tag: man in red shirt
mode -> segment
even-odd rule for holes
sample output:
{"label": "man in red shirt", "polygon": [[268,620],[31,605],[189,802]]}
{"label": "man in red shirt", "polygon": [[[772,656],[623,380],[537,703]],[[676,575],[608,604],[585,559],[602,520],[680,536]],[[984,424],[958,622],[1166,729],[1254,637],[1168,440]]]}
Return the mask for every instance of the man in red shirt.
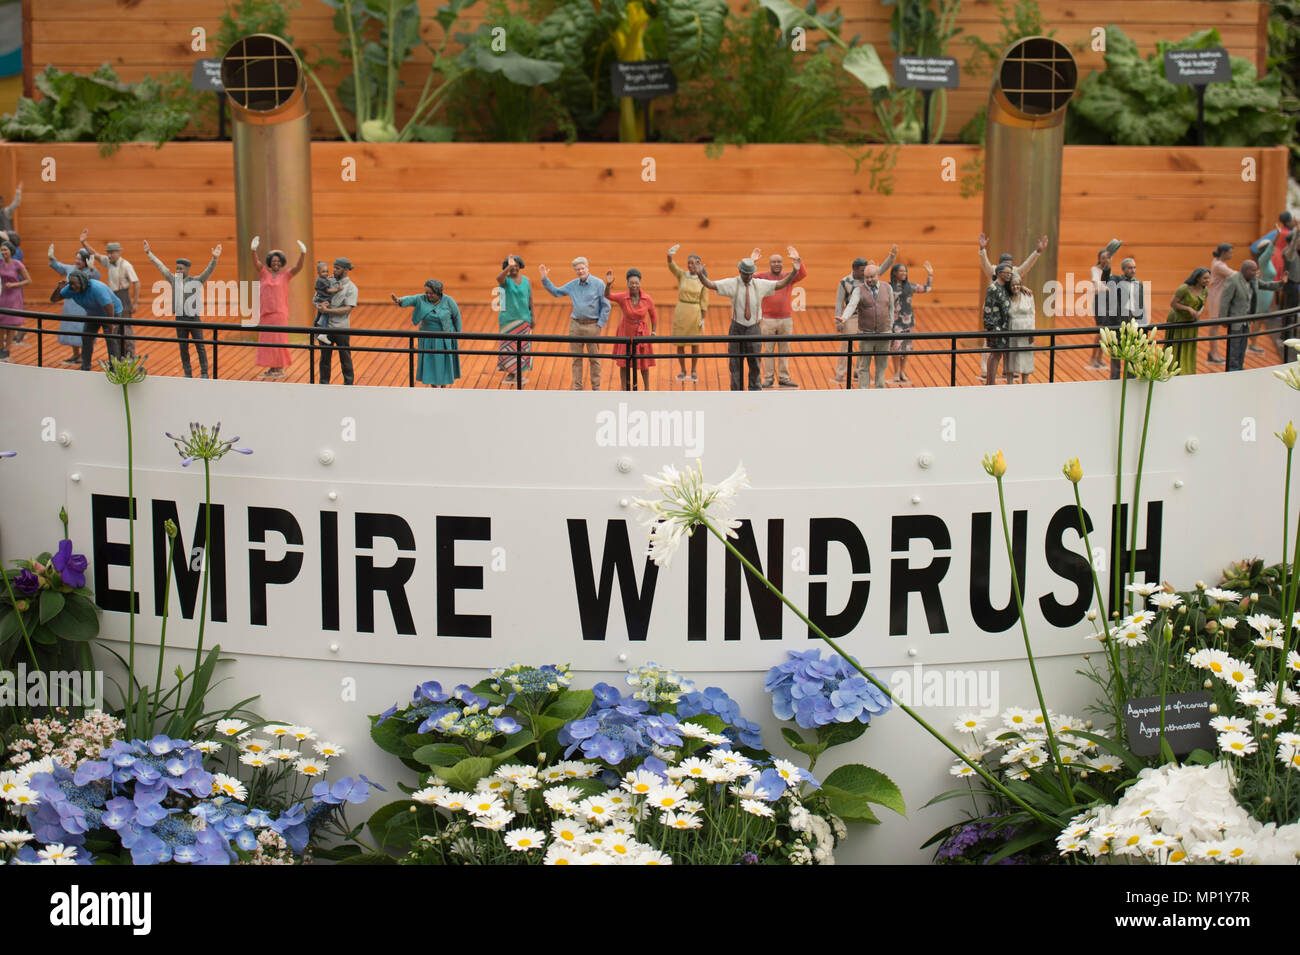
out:
{"label": "man in red shirt", "polygon": [[[791,335],[793,327],[791,299],[794,284],[807,277],[807,273],[794,247],[787,247],[787,252],[799,267],[791,283],[762,300],[762,314],[760,329],[762,335]],[[770,388],[777,382],[773,372],[776,365],[779,373],[779,387],[784,388],[799,388],[798,384],[790,378],[789,361],[790,347],[788,343],[769,342],[763,345],[764,353],[773,357],[779,349],[781,358],[765,357],[763,361],[763,388]],[[784,263],[781,254],[772,254],[769,259],[769,270],[757,273],[756,278],[779,281],[782,277]],[[761,250],[755,247],[751,257],[757,262]]]}

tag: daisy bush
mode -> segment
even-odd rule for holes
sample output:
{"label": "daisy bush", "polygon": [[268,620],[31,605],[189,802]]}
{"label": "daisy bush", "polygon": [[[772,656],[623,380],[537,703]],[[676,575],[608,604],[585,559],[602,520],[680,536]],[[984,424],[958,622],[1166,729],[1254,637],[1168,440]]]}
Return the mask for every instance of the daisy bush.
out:
{"label": "daisy bush", "polygon": [[[759,726],[742,715],[739,705],[717,686],[698,689],[692,681],[669,668],[650,663],[627,671],[624,690],[602,681],[589,690],[572,688],[567,665],[512,666],[491,671],[487,680],[447,692],[436,682],[420,684],[410,701],[371,718],[373,739],[421,773],[416,787],[402,786],[410,798],[384,807],[369,820],[376,840],[402,864],[830,864],[836,843],[846,835],[845,821],[831,807],[836,802],[866,822],[868,800],[902,810],[902,798],[884,776],[868,785],[846,768],[834,786],[823,786],[810,771],[764,750]],[[492,721],[493,733],[480,740],[453,735],[444,710],[454,699],[453,712],[469,707]]]}

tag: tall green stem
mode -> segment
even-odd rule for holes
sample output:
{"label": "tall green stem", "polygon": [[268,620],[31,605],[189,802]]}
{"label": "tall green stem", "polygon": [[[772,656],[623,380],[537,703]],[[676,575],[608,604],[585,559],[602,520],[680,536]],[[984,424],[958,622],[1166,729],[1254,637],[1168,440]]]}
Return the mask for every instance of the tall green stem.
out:
{"label": "tall green stem", "polygon": [[[1104,597],[1092,558],[1092,551],[1077,483],[1073,485],[1081,535],[1084,541],[1087,560],[1103,625],[1104,647],[1113,677],[1119,681],[1121,694],[1120,699],[1128,699],[1128,692],[1110,630],[1108,617],[1105,612]],[[1124,721],[1117,705],[1115,715],[1117,731],[1123,733]]]}
{"label": "tall green stem", "polygon": [[210,460],[204,457],[205,488],[203,565],[198,636],[195,661],[195,673],[197,674],[202,661],[202,652],[203,648],[209,585],[209,572],[211,541],[211,501],[210,478]]}
{"label": "tall green stem", "polygon": [[1021,594],[1015,562],[1015,558],[1006,511],[1003,480],[1000,476],[996,478],[1004,538],[1010,567],[1011,581],[1028,662],[1045,727],[1051,756],[1064,792],[1069,803],[1074,806],[1075,801],[1067,772],[1061,761],[1049,713],[1042,690],[1031,645]]}
{"label": "tall green stem", "polygon": [[150,723],[149,731],[156,723],[160,704],[167,626],[169,615],[170,586],[174,566],[175,536],[169,535],[167,558],[167,573],[164,590],[163,611],[160,633],[156,678],[154,688],[154,700],[149,719]]}
{"label": "tall green stem", "polygon": [[[1292,625],[1297,603],[1297,586],[1300,582],[1300,573],[1291,573],[1289,594],[1284,596],[1282,625],[1285,636],[1280,656],[1276,680],[1277,690],[1276,704],[1280,706],[1282,702],[1288,656],[1293,646],[1293,637],[1294,629]],[[1296,523],[1296,542],[1292,560],[1300,559],[1300,515]]]}
{"label": "tall green stem", "polygon": [[136,513],[133,477],[133,441],[131,413],[129,399],[129,385],[123,382],[122,387],[125,413],[127,437],[129,558],[129,581],[128,592],[129,614],[129,634],[126,721],[129,728],[134,721],[135,654],[135,621],[136,611],[134,534]]}
{"label": "tall green stem", "polygon": [[[1127,581],[1129,585],[1133,585],[1136,572],[1136,544],[1139,515],[1140,490],[1151,408],[1155,386],[1155,382],[1148,382],[1148,389],[1140,441],[1139,455],[1134,484],[1134,493],[1129,515],[1130,534],[1129,551],[1129,566]],[[1129,614],[1136,613],[1135,602],[1136,595],[1130,592],[1129,599]]]}
{"label": "tall green stem", "polygon": [[1054,826],[1059,824],[1031,806],[998,781],[981,765],[971,760],[917,713],[897,699],[887,686],[866,670],[795,605],[758,570],[748,560],[732,543],[707,520],[702,520],[703,525],[735,556],[751,575],[761,583],[787,607],[815,634],[828,645],[855,670],[866,679],[960,760],[971,768],[1004,796],[1027,812],[1034,818],[1045,825]]}
{"label": "tall green stem", "polygon": [[[1116,458],[1115,497],[1112,528],[1112,552],[1111,556],[1112,596],[1111,610],[1117,611],[1123,606],[1120,595],[1122,582],[1120,560],[1123,537],[1122,532],[1118,532],[1122,505],[1122,467],[1127,381],[1127,362],[1121,358],[1121,397]],[[1111,611],[1103,607],[1102,611],[1108,615]]]}
{"label": "tall green stem", "polygon": [[[14,592],[7,572],[0,571],[0,577],[4,578],[7,593],[14,610],[30,656],[37,672],[42,672],[39,662],[31,642],[30,635],[21,611],[18,608],[18,599]],[[39,609],[36,617],[39,619]]]}

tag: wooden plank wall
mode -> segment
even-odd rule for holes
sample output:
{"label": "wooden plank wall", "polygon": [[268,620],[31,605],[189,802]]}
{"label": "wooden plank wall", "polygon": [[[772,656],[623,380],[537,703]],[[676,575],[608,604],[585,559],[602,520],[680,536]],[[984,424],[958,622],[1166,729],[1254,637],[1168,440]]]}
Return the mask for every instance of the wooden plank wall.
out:
{"label": "wooden plank wall", "polygon": [[[640,267],[654,296],[672,301],[663,253],[674,243],[703,256],[715,278],[724,277],[757,244],[767,253],[795,244],[810,269],[806,305],[834,305],[834,286],[857,254],[881,259],[895,241],[916,275],[927,258],[937,270],[931,305],[970,306],[983,284],[975,263],[982,197],[960,195],[961,184],[944,179],[945,159],[968,165],[980,155],[974,147],[912,146],[896,151],[893,195],[878,194],[848,151],[832,147],[770,145],[728,149],[715,160],[700,146],[446,144],[368,145],[317,142],[312,148],[315,238],[312,259],[350,256],[364,302],[417,291],[427,277],[440,277],[458,300],[486,300],[503,256],[518,251],[536,283],[536,265],[546,263],[565,282],[572,256],[587,255],[595,272]],[[1286,149],[1065,148],[1061,280],[1069,270],[1084,280],[1098,248],[1117,235],[1163,301],[1218,242],[1232,242],[1241,250],[1264,231],[1282,207]],[[53,284],[43,258],[50,242],[63,259],[72,256],[80,228],[89,227],[95,246],[117,238],[140,266],[140,241],[147,238],[164,258],[184,253],[199,262],[217,241],[228,249],[214,279],[234,279],[234,201],[230,144],[188,143],[164,146],[131,145],[102,160],[93,144],[0,144],[0,195],[10,195],[15,178],[25,182],[17,226],[40,292]],[[347,159],[356,160],[356,181],[342,180]],[[647,155],[655,161],[653,182],[642,178]],[[292,249],[293,237],[269,237],[270,244]]]}
{"label": "wooden plank wall", "polygon": [[[63,69],[90,72],[107,60],[127,80],[177,69],[189,75],[194,60],[213,54],[192,49],[194,28],[201,27],[215,38],[225,0],[26,0],[31,39],[23,61],[38,70],[51,63]],[[1039,9],[1057,38],[1075,50],[1082,75],[1104,65],[1101,54],[1090,49],[1091,30],[1109,23],[1119,24],[1148,54],[1159,40],[1176,40],[1208,25],[1218,27],[1228,50],[1259,65],[1264,59],[1264,29],[1268,16],[1267,3],[1228,0],[1097,0],[1041,0]],[[890,9],[873,0],[827,0],[821,5],[828,10],[838,6],[844,15],[846,36],[857,34],[875,45],[889,67],[893,65],[888,39]],[[337,56],[338,38],[331,24],[333,10],[318,0],[301,0],[292,17],[290,31],[296,44],[317,56]],[[963,88],[950,92],[947,134],[950,140],[986,102],[988,76],[963,74]],[[1002,32],[994,0],[965,0],[958,21],[965,33],[992,40]],[[401,72],[405,85],[399,92],[399,120],[407,116],[427,75],[430,54],[422,46]],[[337,136],[336,127],[313,87],[310,92],[314,134],[327,139]],[[425,16],[422,37],[435,46],[441,41],[441,27],[431,18],[441,0],[420,0]],[[473,32],[483,20],[486,6],[482,1],[466,13],[455,32]],[[960,35],[949,49],[964,65],[972,49]],[[331,91],[343,74],[325,68],[320,76]],[[730,0],[735,11],[745,9],[747,0]]]}

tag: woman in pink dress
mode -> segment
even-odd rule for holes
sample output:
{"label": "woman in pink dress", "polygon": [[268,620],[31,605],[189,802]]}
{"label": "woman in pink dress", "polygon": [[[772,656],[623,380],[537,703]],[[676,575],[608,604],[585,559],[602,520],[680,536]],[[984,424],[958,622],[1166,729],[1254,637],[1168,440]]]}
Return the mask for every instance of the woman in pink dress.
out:
{"label": "woman in pink dress", "polygon": [[[621,308],[621,319],[615,335],[641,338],[653,335],[657,329],[657,314],[653,300],[641,290],[642,276],[638,269],[632,268],[626,272],[628,292],[607,292],[606,297]],[[616,349],[624,356],[615,360],[619,367],[622,389],[628,390],[630,369],[624,345]],[[635,359],[635,363],[640,372],[643,390],[649,390],[648,370],[656,361],[651,357]],[[648,341],[638,341],[635,345],[635,355],[653,355],[652,346]],[[614,273],[608,270],[605,277],[607,290],[613,286]]]}
{"label": "woman in pink dress", "polygon": [[[1211,276],[1208,291],[1204,318],[1213,319],[1218,317],[1220,301],[1226,281],[1238,272],[1227,264],[1232,257],[1234,247],[1230,244],[1222,243],[1212,253]],[[1219,354],[1218,341],[1213,339],[1210,343],[1208,362],[1215,364],[1223,364],[1224,360]],[[1212,328],[1207,330],[1213,335],[1220,335],[1225,330]]]}
{"label": "woman in pink dress", "polygon": [[[8,241],[0,242],[0,284],[3,288],[0,292],[0,307],[16,309],[20,310],[24,308],[22,286],[30,284],[31,279],[23,263],[13,256],[14,247]],[[0,315],[0,360],[8,360],[14,329],[23,327],[24,319],[20,316]]]}
{"label": "woman in pink dress", "polygon": [[[259,235],[253,239],[251,245],[253,263],[259,274],[259,326],[287,326],[289,314],[288,281],[303,269],[306,256],[306,245],[299,239],[300,256],[294,267],[286,270],[287,259],[283,251],[275,249],[267,254],[264,265],[258,261],[256,253],[260,243]],[[285,380],[285,369],[291,362],[290,350],[286,347],[289,341],[287,332],[259,331],[255,363],[267,369],[260,377],[275,380]]]}

